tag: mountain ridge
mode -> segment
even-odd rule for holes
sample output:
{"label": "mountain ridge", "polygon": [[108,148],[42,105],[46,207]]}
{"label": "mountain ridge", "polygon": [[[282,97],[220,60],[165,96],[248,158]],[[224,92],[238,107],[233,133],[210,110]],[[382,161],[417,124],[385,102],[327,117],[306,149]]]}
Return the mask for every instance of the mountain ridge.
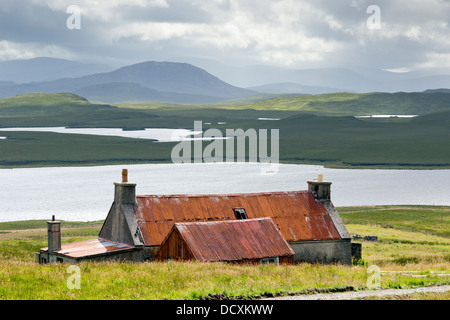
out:
{"label": "mountain ridge", "polygon": [[[143,91],[143,87],[166,93],[159,95],[163,102],[179,102],[183,94],[188,95],[190,103],[219,101],[226,99],[253,96],[255,92],[230,85],[202,69],[186,63],[146,61],[107,72],[87,75],[80,77],[62,78],[54,81],[34,82],[19,84],[7,84],[0,86],[0,98],[26,93],[39,92],[53,93],[60,92],[77,92],[88,87],[109,83],[134,83],[140,86],[134,89]],[[127,100],[131,101],[136,98],[124,91],[121,101]],[[96,94],[91,91],[92,96],[106,96],[99,90]],[[151,97],[150,93],[155,91],[148,90],[147,95]],[[110,100],[107,102],[115,102]]]}
{"label": "mountain ridge", "polygon": [[213,103],[221,100],[221,99],[209,96],[172,92],[161,91],[151,88],[144,87],[136,83],[126,82],[106,82],[85,87],[72,91],[76,94],[86,98],[92,102],[111,103],[129,103],[152,102],[161,102],[181,104],[200,103]]}
{"label": "mountain ridge", "polygon": [[[450,75],[419,71],[400,73],[383,70],[362,70],[356,71],[343,68],[309,69],[291,69],[259,65],[238,67],[221,64],[213,61],[194,60],[195,65],[189,62],[153,61],[145,61],[116,68],[107,72],[96,72],[93,68],[88,75],[63,77],[54,80],[19,82],[25,79],[8,78],[8,73],[2,73],[2,67],[8,62],[0,62],[0,99],[20,94],[38,92],[54,93],[61,92],[70,92],[79,94],[91,100],[104,103],[145,102],[160,102],[186,104],[210,103],[233,99],[247,98],[261,94],[320,94],[338,92],[366,93],[371,92],[418,92],[450,88]],[[38,68],[34,66],[33,72],[37,70],[48,74],[41,77],[52,77],[60,65],[75,67],[81,65],[69,60],[42,57],[23,61],[15,60],[8,63],[22,65],[14,74],[20,74],[24,64],[43,64]],[[254,86],[245,85],[250,77]],[[81,69],[73,72],[83,73]],[[85,67],[90,64],[81,64]],[[26,77],[27,73],[21,76]]]}
{"label": "mountain ridge", "polygon": [[370,69],[360,67],[348,68],[331,67],[327,68],[292,68],[264,65],[256,65],[238,66],[230,65],[211,59],[180,57],[176,61],[192,63],[217,76],[228,83],[242,87],[255,87],[282,82],[291,82],[303,85],[336,88],[349,92],[364,93],[377,91],[393,93],[402,91],[409,92],[423,91],[429,89],[450,88],[450,69],[440,69],[412,71],[400,73],[386,70]]}
{"label": "mountain ridge", "polygon": [[26,59],[21,59],[5,61],[0,62],[0,81],[12,81],[18,84],[47,81],[70,77],[78,77],[94,73],[111,71],[113,67],[105,64],[91,63],[86,63],[64,59],[45,57],[36,57],[38,58]]}

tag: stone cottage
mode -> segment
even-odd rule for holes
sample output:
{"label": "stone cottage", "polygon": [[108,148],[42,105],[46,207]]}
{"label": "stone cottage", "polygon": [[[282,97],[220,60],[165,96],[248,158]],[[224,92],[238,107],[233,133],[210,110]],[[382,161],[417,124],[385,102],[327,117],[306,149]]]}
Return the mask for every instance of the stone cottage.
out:
{"label": "stone cottage", "polygon": [[[245,225],[250,231],[262,222],[250,222],[255,219],[268,219],[277,231],[276,241],[285,241],[292,250],[293,262],[330,263],[336,262],[349,265],[352,259],[351,238],[343,222],[331,201],[331,182],[324,181],[321,175],[316,179],[307,182],[308,189],[299,191],[225,194],[144,195],[136,195],[136,184],[128,182],[126,169],[124,169],[121,183],[115,183],[114,200],[97,239],[64,245],[60,244],[60,227],[58,221],[49,221],[49,246],[40,250],[36,255],[36,262],[43,263],[56,261],[73,262],[81,260],[104,260],[108,259],[142,261],[160,259],[187,259],[188,255],[184,256],[169,246],[177,241],[168,241],[171,234],[182,228],[195,228],[194,223],[202,223],[204,230],[212,230],[217,227],[217,222],[250,221]],[[277,255],[274,249],[279,245],[271,244],[268,239],[260,240],[243,240],[248,245],[263,242],[267,252],[274,252],[273,261],[280,261],[280,257],[289,256],[289,250]],[[234,226],[222,229],[224,237],[232,240],[220,242],[220,246],[240,245],[233,238],[237,233],[232,229],[240,225],[229,224]],[[207,235],[192,237],[197,247],[190,250],[198,252],[201,241],[217,241],[214,231]],[[247,250],[248,256],[242,255],[238,259],[245,260],[272,258],[268,255],[252,256],[253,250]],[[180,235],[180,239],[187,245],[190,236]],[[222,247],[221,251],[227,251],[228,247]]]}

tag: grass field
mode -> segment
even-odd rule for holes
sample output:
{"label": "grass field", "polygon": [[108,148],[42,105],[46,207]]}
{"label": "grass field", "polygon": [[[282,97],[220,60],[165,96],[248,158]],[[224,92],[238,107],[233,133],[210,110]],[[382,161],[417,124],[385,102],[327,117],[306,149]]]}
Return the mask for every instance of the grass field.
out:
{"label": "grass field", "polygon": [[[292,96],[266,96],[235,99],[221,103],[187,106],[194,109],[202,108],[203,109],[223,109],[238,110],[249,109],[261,111],[285,111],[306,112],[318,115],[349,116],[383,114],[405,114],[420,115],[424,114],[450,110],[449,96],[445,93],[434,92],[434,93],[407,92],[389,93],[376,92],[359,94],[353,93],[340,92],[327,94]],[[177,105],[165,103],[139,103],[137,104],[121,104],[120,107],[144,109],[153,109],[163,107],[167,109],[173,108],[177,108]]]}
{"label": "grass field", "polygon": [[[377,265],[381,270],[381,287],[386,288],[401,288],[450,283],[450,207],[407,206],[391,207],[360,207],[338,208],[351,234],[378,235],[379,242],[360,241],[363,246],[362,260],[352,266],[299,264],[291,266],[259,265],[248,266],[219,263],[171,262],[119,263],[80,262],[81,289],[69,289],[67,282],[71,274],[67,272],[68,264],[38,265],[34,263],[34,253],[46,245],[46,221],[29,221],[0,223],[0,299],[199,299],[203,297],[221,297],[250,299],[268,295],[303,293],[322,291],[334,291],[366,288],[369,275],[366,268],[371,265]],[[95,237],[101,228],[102,221],[88,223],[62,222],[62,242],[67,243]],[[406,297],[406,299],[448,299],[448,293]]]}

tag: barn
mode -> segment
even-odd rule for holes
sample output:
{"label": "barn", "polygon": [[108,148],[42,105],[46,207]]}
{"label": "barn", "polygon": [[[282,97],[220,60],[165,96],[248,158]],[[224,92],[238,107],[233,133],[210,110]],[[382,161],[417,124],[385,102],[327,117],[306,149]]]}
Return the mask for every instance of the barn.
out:
{"label": "barn", "polygon": [[192,260],[208,262],[258,263],[268,262],[286,264],[292,264],[294,253],[275,226],[271,218],[260,218],[258,219],[232,220],[204,222],[175,223],[155,254],[155,260]]}
{"label": "barn", "polygon": [[[274,257],[284,257],[285,252],[272,256],[253,256],[254,251],[261,247],[268,251],[276,249],[280,243],[280,237],[288,244],[293,253],[293,262],[332,263],[351,264],[351,238],[343,222],[331,201],[331,182],[324,181],[321,175],[316,179],[307,181],[308,189],[298,191],[227,194],[143,195],[136,196],[136,184],[128,182],[127,172],[124,168],[121,182],[115,183],[114,200],[102,227],[98,238],[112,246],[116,244],[117,251],[108,252],[104,248],[100,259],[129,260],[142,261],[160,259],[184,259],[188,257],[175,252],[170,246],[182,243],[187,246],[194,240],[196,250],[203,250],[205,255],[210,248],[200,245],[205,242],[211,243],[216,240],[215,254],[223,253],[221,260],[227,261],[225,252],[233,246],[251,246],[238,259],[251,261]],[[256,229],[262,225],[266,226],[269,220],[279,235],[273,238],[275,242],[270,242],[267,238],[241,239],[234,239],[232,234],[239,235],[237,228]],[[35,258],[38,262],[55,261],[50,256],[58,256],[63,262],[65,257],[64,245],[50,245],[50,238],[55,239],[54,235],[49,233],[49,247],[41,249]],[[228,236],[219,242],[219,228],[228,228]],[[192,259],[201,260],[201,252],[190,252]],[[188,230],[197,230],[204,233],[194,237]],[[87,254],[77,256],[77,260],[93,258]],[[77,244],[72,244],[71,250],[76,251]],[[125,245],[130,247],[117,248],[117,245]],[[46,256],[46,261],[41,258]]]}

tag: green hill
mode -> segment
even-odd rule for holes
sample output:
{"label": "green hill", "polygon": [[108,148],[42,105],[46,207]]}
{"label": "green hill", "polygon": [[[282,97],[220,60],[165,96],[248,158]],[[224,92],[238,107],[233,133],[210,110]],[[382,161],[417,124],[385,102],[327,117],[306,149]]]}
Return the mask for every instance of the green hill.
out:
{"label": "green hill", "polygon": [[20,95],[13,97],[0,99],[0,127],[55,126],[90,127],[112,127],[141,128],[145,127],[168,128],[191,128],[195,120],[201,119],[205,122],[220,122],[235,123],[241,121],[255,120],[259,117],[284,117],[292,115],[297,112],[261,110],[229,110],[211,107],[206,109],[199,106],[173,105],[158,103],[130,105],[133,108],[112,106],[113,105],[91,103],[83,97],[69,93],[34,93]]}
{"label": "green hill", "polygon": [[219,104],[215,107],[234,109],[239,109],[248,108],[258,110],[272,110],[299,111],[320,114],[355,116],[389,114],[393,114],[400,115],[404,114],[411,115],[419,115],[441,111],[450,110],[450,95],[442,92],[432,92],[426,93],[418,92],[408,93],[404,92],[392,93],[382,93],[378,92],[361,94],[344,92],[342,93],[336,93],[316,95],[279,97],[258,101],[229,104]]}
{"label": "green hill", "polygon": [[178,103],[182,104],[191,103],[211,103],[220,100],[220,99],[202,95],[195,95],[183,93],[169,92],[160,91],[142,86],[136,83],[103,83],[101,84],[93,85],[75,90],[75,93],[79,94],[93,101],[97,101],[107,103],[121,103],[147,101],[165,101],[169,103]]}
{"label": "green hill", "polygon": [[83,97],[70,93],[32,93],[30,94],[23,94],[8,98],[0,99],[0,127],[54,126],[91,127],[117,127],[144,126],[158,116],[154,115],[147,111],[133,110],[126,110],[106,104],[97,104],[91,103]]}
{"label": "green hill", "polygon": [[23,94],[7,98],[0,99],[0,108],[16,107],[32,105],[41,106],[57,106],[69,104],[89,104],[89,101],[82,97],[71,93],[31,93],[27,94]]}
{"label": "green hill", "polygon": [[113,106],[101,104],[92,104],[84,98],[71,93],[30,93],[2,99],[0,99],[0,116],[10,116],[15,115],[26,116],[37,115],[48,116],[58,114],[90,111],[109,110],[116,109]]}
{"label": "green hill", "polygon": [[[298,163],[318,163],[330,166],[368,168],[450,168],[450,109],[444,96],[450,95],[437,93],[425,94],[367,94],[363,95],[343,93],[339,94],[281,98],[238,105],[187,106],[162,104],[145,104],[120,106],[90,104],[85,98],[70,94],[31,94],[0,100],[0,127],[50,126],[142,128],[193,128],[194,121],[203,120],[203,129],[214,128],[231,129],[279,129],[280,135],[279,148],[281,162]],[[5,132],[1,132],[5,139],[0,140],[0,165],[9,166],[70,165],[120,163],[169,162],[173,143],[154,143],[150,141],[113,137],[102,137],[29,132]],[[393,114],[424,112],[414,119],[357,119],[352,115],[357,111],[372,114],[376,103],[379,112]],[[277,118],[279,121],[261,121],[257,118]],[[249,106],[259,106],[258,110]]]}
{"label": "green hill", "polygon": [[446,111],[442,111],[423,115],[419,117],[412,119],[413,124],[414,123],[421,124],[437,124],[450,125],[450,110]]}

